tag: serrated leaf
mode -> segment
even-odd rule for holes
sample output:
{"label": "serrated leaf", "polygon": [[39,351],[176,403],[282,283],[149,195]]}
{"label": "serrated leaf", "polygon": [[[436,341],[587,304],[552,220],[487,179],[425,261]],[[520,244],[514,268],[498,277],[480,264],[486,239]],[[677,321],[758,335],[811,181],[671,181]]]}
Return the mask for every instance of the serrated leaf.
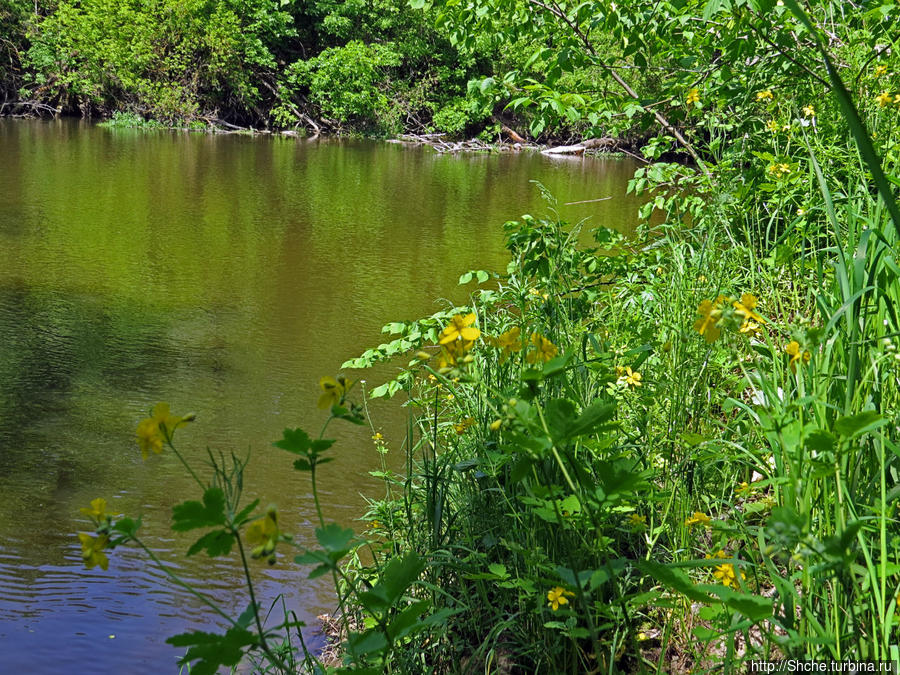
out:
{"label": "serrated leaf", "polygon": [[166,642],[176,647],[190,647],[185,655],[179,660],[179,665],[191,664],[191,675],[214,675],[218,670],[220,666],[233,666],[240,662],[244,654],[243,648],[257,644],[257,639],[254,634],[242,628],[230,628],[224,635],[201,632],[184,633],[167,638]]}
{"label": "serrated leaf", "polygon": [[193,544],[187,552],[187,556],[191,556],[202,550],[206,550],[209,557],[215,557],[229,553],[231,550],[234,540],[233,536],[226,530],[215,530],[204,535]]}
{"label": "serrated leaf", "polygon": [[346,551],[350,548],[350,544],[354,536],[354,531],[351,529],[345,529],[336,523],[330,523],[324,528],[317,528],[315,532],[317,540],[324,550],[330,553],[334,553]]}
{"label": "serrated leaf", "polygon": [[175,531],[186,531],[202,527],[221,525],[225,524],[225,496],[222,489],[216,487],[207,489],[204,493],[202,503],[198,501],[187,501],[173,507],[173,523],[171,527]]}
{"label": "serrated leaf", "polygon": [[836,421],[834,425],[834,431],[838,434],[850,438],[871,431],[880,427],[887,423],[887,420],[881,415],[874,411],[866,411],[855,415],[847,416],[841,418]]}
{"label": "serrated leaf", "polygon": [[278,447],[294,454],[304,454],[310,449],[312,442],[309,436],[304,430],[299,428],[295,429],[286,428],[283,432],[283,438],[273,443],[274,446]]}
{"label": "serrated leaf", "polygon": [[634,563],[635,567],[664,585],[682,594],[695,601],[708,604],[714,599],[704,592],[683,572],[677,568],[646,560],[639,560]]}

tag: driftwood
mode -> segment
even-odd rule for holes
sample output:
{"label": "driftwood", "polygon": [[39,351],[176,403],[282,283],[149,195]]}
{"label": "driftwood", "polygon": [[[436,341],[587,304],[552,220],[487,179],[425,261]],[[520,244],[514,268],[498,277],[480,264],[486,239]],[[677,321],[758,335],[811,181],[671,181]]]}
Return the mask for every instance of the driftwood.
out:
{"label": "driftwood", "polygon": [[587,149],[601,149],[612,150],[618,145],[614,138],[592,138],[573,145],[556,146],[542,150],[541,153],[547,155],[582,155]]}

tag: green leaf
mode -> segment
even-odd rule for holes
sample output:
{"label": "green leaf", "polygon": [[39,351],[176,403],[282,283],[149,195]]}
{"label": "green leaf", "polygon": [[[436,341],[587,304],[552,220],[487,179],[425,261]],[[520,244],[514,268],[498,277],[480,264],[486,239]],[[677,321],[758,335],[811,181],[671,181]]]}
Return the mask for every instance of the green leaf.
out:
{"label": "green leaf", "polygon": [[887,420],[881,415],[874,411],[866,411],[855,415],[842,417],[835,422],[834,427],[834,431],[840,435],[850,438],[865,433],[872,431],[886,424]]}
{"label": "green leaf", "polygon": [[755,622],[761,621],[771,617],[773,613],[773,600],[759,596],[743,593],[723,585],[704,585],[697,587],[720,598],[726,606]]}
{"label": "green leaf", "polygon": [[377,628],[361,633],[351,633],[348,641],[351,654],[364,655],[379,651],[387,647],[388,643],[386,637]]}
{"label": "green leaf", "polygon": [[614,417],[617,404],[598,399],[593,403],[582,411],[581,415],[570,424],[566,430],[564,438],[569,439],[584,435],[590,434],[609,429],[611,426],[607,424]]}
{"label": "green leaf", "polygon": [[252,633],[242,628],[235,627],[228,630],[224,635],[202,632],[185,633],[169,637],[166,642],[176,647],[190,647],[185,655],[179,660],[179,665],[185,665],[195,661],[191,666],[190,671],[192,675],[214,675],[218,670],[220,666],[233,666],[240,662],[244,654],[243,647],[257,645],[257,637]]}
{"label": "green leaf", "polygon": [[308,434],[300,428],[294,429],[285,428],[283,432],[283,438],[273,443],[274,446],[278,447],[294,454],[306,454],[311,447],[312,442]]}
{"label": "green leaf", "polygon": [[225,495],[221,488],[214,487],[206,490],[203,496],[203,502],[193,501],[188,501],[173,507],[173,523],[171,527],[175,531],[185,531],[202,527],[221,525],[225,524]]}
{"label": "green leaf", "polygon": [[708,595],[683,572],[679,569],[651,561],[641,560],[634,563],[635,567],[664,585],[681,593],[692,600],[706,604],[713,602],[713,598]]}
{"label": "green leaf", "polygon": [[419,621],[419,617],[427,611],[431,604],[431,600],[422,600],[412,604],[401,612],[391,623],[386,630],[393,641],[404,637],[419,629],[423,629],[426,625]]}
{"label": "green leaf", "polygon": [[345,529],[336,523],[330,523],[324,528],[317,528],[315,532],[317,540],[324,550],[330,553],[341,553],[349,550],[355,532],[351,529]]}
{"label": "green leaf", "polygon": [[202,550],[206,550],[209,557],[215,557],[226,554],[230,552],[234,541],[233,535],[226,530],[219,530],[217,529],[204,535],[193,544],[187,552],[187,556],[191,556]]}
{"label": "green leaf", "polygon": [[118,520],[114,523],[112,529],[117,532],[119,532],[126,536],[131,537],[136,536],[137,532],[141,525],[141,522],[140,518],[136,520],[126,517]]}

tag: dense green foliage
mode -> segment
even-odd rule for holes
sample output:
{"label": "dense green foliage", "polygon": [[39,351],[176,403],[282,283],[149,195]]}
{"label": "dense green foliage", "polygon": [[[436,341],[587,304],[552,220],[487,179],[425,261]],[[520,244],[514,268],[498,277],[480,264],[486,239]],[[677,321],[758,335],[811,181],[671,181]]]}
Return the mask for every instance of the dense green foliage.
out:
{"label": "dense green foliage", "polygon": [[0,56],[0,85],[24,101],[41,103],[68,113],[105,116],[119,111],[171,124],[221,120],[242,125],[342,129],[347,127],[383,133],[438,128],[458,132],[487,118],[492,111],[466,99],[466,85],[471,76],[489,74],[492,60],[477,51],[461,55],[434,23],[433,16],[393,2],[277,2],[273,0],[135,0],[127,2],[95,0],[32,4],[15,0],[5,0],[0,6]]}

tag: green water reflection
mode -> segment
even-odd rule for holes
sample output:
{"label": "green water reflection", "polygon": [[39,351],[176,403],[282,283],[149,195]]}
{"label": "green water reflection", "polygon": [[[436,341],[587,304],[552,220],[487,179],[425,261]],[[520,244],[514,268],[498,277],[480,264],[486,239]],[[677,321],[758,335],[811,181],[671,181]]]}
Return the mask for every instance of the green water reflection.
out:
{"label": "green water reflection", "polygon": [[[164,643],[165,637],[206,621],[204,611],[130,550],[116,550],[108,572],[83,572],[74,532],[82,527],[77,509],[101,495],[118,511],[144,516],[146,540],[187,578],[198,579],[227,607],[240,613],[247,599],[231,592],[236,570],[230,563],[182,556],[191,540],[173,537],[167,528],[173,504],[196,494],[170,454],[142,462],[132,436],[136,423],[157,400],[167,400],[177,412],[197,411],[197,423],[179,433],[187,456],[201,463],[207,448],[252,454],[246,497],[279,504],[283,528],[308,542],[314,513],[305,476],[290,471],[290,458],[269,446],[285,426],[319,429],[323,416],[315,408],[318,378],[381,340],[380,327],[390,320],[411,318],[440,309],[439,297],[463,302],[466,292],[455,285],[460,273],[473,268],[505,268],[501,223],[526,212],[541,213],[546,209],[531,180],[541,180],[563,203],[612,196],[608,201],[559,207],[564,218],[628,228],[638,205],[624,191],[634,166],[625,160],[551,160],[538,155],[450,157],[394,145],[360,141],[318,141],[105,130],[78,122],[0,122],[0,445],[0,636],[6,667],[37,672],[69,671],[90,659],[103,673],[169,667],[179,655]],[[335,427],[337,461],[322,468],[327,516],[351,525],[376,487],[367,472],[379,464],[367,429]],[[274,569],[258,567],[264,602],[280,594],[307,619],[331,607],[327,586],[310,585],[284,558]],[[398,453],[402,413],[396,405],[374,405],[376,422]],[[391,374],[389,368],[363,376],[374,382]]]}

